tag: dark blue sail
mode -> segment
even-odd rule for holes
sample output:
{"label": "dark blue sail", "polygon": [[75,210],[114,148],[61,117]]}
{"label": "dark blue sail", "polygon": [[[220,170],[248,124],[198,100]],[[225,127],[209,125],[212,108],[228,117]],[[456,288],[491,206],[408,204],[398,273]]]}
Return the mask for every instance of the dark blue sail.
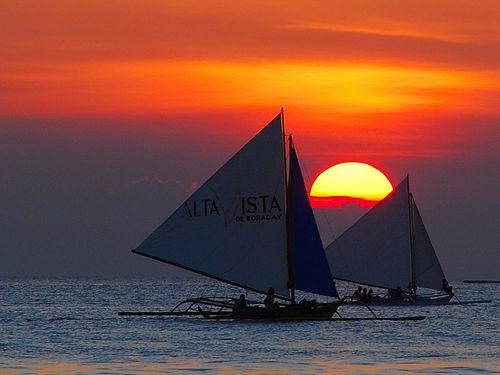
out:
{"label": "dark blue sail", "polygon": [[304,183],[302,174],[296,153],[294,148],[292,148],[290,158],[290,176],[289,185],[291,197],[292,225],[292,245],[295,268],[295,288],[304,291],[317,294],[329,296],[338,297],[338,295],[326,257],[322,243]]}

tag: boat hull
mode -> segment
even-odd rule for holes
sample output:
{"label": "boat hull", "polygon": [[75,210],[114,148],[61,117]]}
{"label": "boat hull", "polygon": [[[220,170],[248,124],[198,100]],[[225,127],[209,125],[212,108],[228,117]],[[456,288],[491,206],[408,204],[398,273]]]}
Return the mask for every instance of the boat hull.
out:
{"label": "boat hull", "polygon": [[248,307],[237,312],[219,313],[221,312],[213,313],[209,311],[203,311],[203,317],[209,319],[225,320],[229,319],[240,320],[264,320],[275,321],[279,320],[286,321],[317,320],[330,320],[336,312],[341,303],[339,302],[333,302],[331,303],[320,303],[304,305],[299,304],[295,305],[266,307],[254,306]]}
{"label": "boat hull", "polygon": [[436,305],[445,305],[454,304],[449,301],[454,296],[446,294],[447,295],[423,296],[418,295],[416,296],[410,296],[397,299],[382,297],[375,297],[367,304],[374,306],[412,306],[419,305],[423,306]]}

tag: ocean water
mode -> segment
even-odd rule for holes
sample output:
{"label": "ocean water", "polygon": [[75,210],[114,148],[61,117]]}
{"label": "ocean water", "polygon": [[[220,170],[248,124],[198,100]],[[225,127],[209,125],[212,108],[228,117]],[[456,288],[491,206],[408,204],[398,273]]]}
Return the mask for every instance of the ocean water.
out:
{"label": "ocean water", "polygon": [[[374,308],[380,316],[409,315],[427,315],[427,319],[420,322],[277,322],[221,322],[185,317],[119,317],[117,311],[168,310],[184,298],[202,296],[238,296],[240,291],[205,279],[171,281],[163,280],[116,280],[64,279],[50,280],[4,279],[0,284],[0,373],[15,374],[106,373],[242,373],[334,373],[481,373],[500,372],[500,285],[454,284],[461,300],[491,298],[495,302],[488,304],[461,306]],[[365,311],[357,309],[344,310],[344,316],[365,316]],[[339,285],[339,290],[348,292],[345,285]]]}

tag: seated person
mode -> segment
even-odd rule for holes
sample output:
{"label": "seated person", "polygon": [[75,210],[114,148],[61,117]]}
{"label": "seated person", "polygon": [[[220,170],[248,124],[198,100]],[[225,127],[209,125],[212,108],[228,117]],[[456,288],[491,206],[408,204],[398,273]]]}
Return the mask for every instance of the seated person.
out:
{"label": "seated person", "polygon": [[266,296],[264,300],[264,303],[265,307],[269,308],[274,306],[275,294],[274,288],[272,286],[268,291]]}
{"label": "seated person", "polygon": [[415,295],[417,290],[417,288],[416,284],[412,281],[410,281],[409,286],[408,284],[409,289],[411,292],[411,294]]}
{"label": "seated person", "polygon": [[367,301],[367,288],[363,288],[363,291],[360,297],[360,301],[366,303]]}
{"label": "seated person", "polygon": [[453,287],[449,285],[448,281],[444,278],[443,280],[442,278],[442,286],[441,290],[446,293],[449,294],[453,294]]}
{"label": "seated person", "polygon": [[243,310],[247,307],[247,302],[244,294],[240,294],[240,296],[238,300],[236,300],[233,306],[233,313],[237,313],[242,311]]}
{"label": "seated person", "polygon": [[388,289],[388,293],[391,298],[394,299],[398,299],[402,298],[403,294],[403,292],[400,286],[398,286],[397,289],[391,288]]}
{"label": "seated person", "polygon": [[373,296],[373,292],[371,288],[370,288],[366,297],[366,301],[367,303],[371,302]]}

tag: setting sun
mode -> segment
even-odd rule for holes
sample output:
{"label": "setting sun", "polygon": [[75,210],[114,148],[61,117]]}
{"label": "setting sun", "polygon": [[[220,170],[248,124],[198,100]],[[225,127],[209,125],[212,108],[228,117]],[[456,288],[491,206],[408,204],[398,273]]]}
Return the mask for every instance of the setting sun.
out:
{"label": "setting sun", "polygon": [[321,173],[314,182],[311,188],[310,196],[313,198],[315,205],[323,205],[328,199],[330,204],[332,197],[336,203],[343,203],[347,201],[357,200],[374,202],[382,199],[393,190],[391,182],[388,179],[382,172],[369,164],[357,162],[346,162],[332,166]]}

